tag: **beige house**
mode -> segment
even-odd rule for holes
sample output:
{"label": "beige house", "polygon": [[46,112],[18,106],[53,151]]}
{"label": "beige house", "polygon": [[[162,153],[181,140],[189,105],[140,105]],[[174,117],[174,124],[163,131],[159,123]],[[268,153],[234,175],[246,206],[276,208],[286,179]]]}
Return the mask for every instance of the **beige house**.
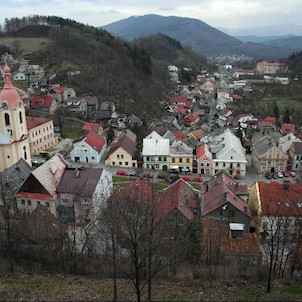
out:
{"label": "beige house", "polygon": [[288,159],[288,155],[284,154],[281,150],[277,145],[274,140],[267,136],[266,136],[252,146],[252,165],[257,173],[272,172],[272,173],[277,172],[281,172],[286,171]]}
{"label": "beige house", "polygon": [[30,148],[32,155],[38,155],[42,151],[44,151],[54,146],[58,143],[58,137],[56,137],[54,133],[53,120],[49,118],[27,117],[26,122],[29,134]]}
{"label": "beige house", "polygon": [[31,161],[28,132],[26,123],[25,108],[19,94],[16,89],[12,84],[11,79],[10,67],[6,64],[3,69],[4,77],[4,85],[3,89],[0,93],[0,172],[8,168],[18,162],[22,157],[31,167]]}
{"label": "beige house", "polygon": [[105,165],[111,166],[115,166],[133,168],[137,168],[138,164],[137,165],[136,150],[136,135],[134,140],[129,137],[126,133],[124,133],[114,142],[113,142],[106,157],[105,161]]}

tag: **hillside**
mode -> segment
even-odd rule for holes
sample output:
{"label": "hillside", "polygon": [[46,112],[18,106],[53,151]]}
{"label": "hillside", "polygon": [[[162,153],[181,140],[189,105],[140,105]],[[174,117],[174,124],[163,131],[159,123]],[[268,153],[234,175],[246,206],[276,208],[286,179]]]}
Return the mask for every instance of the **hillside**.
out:
{"label": "hillside", "polygon": [[[55,82],[61,82],[75,89],[78,95],[89,94],[96,95],[100,101],[113,101],[116,105],[118,111],[136,114],[146,119],[159,114],[159,107],[156,102],[166,98],[167,92],[171,90],[167,69],[168,62],[164,60],[153,59],[146,51],[130,43],[122,41],[103,30],[83,25],[73,21],[57,18],[60,22],[59,27],[53,19],[48,25],[49,29],[45,31],[45,20],[43,20],[43,30],[39,31],[35,28],[25,26],[20,29],[10,32],[9,36],[1,37],[0,43],[11,47],[11,52],[17,51],[11,45],[17,45],[19,53],[31,51],[27,56],[31,63],[44,66],[48,75],[56,73]],[[80,76],[68,76],[68,71],[80,70]],[[37,32],[44,32],[47,36],[37,37]],[[32,29],[34,37],[30,37]],[[26,39],[21,35],[26,34]]]}
{"label": "hillside", "polygon": [[177,17],[164,17],[156,15],[146,15],[144,16],[135,16],[112,23],[102,27],[106,30],[113,34],[122,38],[131,40],[138,37],[153,34],[161,33],[169,36],[179,41],[184,45],[191,47],[197,53],[209,56],[214,56],[226,54],[234,54],[251,56],[257,58],[266,58],[270,59],[287,56],[291,51],[287,49],[261,45],[256,43],[251,44],[249,43],[246,44],[241,41],[230,36],[216,29],[201,21],[196,19]]}
{"label": "hillside", "polygon": [[293,51],[298,51],[302,50],[302,36],[294,36],[292,37],[282,37],[277,39],[261,42],[264,44],[269,46],[278,47],[285,47],[292,50]]}

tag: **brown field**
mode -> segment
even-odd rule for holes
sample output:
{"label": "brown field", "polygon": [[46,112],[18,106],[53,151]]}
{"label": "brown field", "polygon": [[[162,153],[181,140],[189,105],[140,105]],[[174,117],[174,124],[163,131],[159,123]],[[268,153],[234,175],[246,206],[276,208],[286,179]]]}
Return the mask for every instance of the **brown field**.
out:
{"label": "brown field", "polygon": [[0,44],[7,46],[13,49],[15,41],[18,41],[20,44],[20,49],[24,52],[30,52],[45,49],[48,44],[49,46],[50,40],[50,39],[46,37],[38,37],[34,38],[30,37],[27,38],[23,37],[0,37]]}
{"label": "brown field", "polygon": [[[153,301],[287,301],[301,301],[302,293],[302,288],[301,284],[292,282],[282,283],[274,281],[271,294],[265,293],[265,282],[253,283],[246,281],[232,281],[211,282],[199,279],[181,278],[181,281],[168,281],[158,280],[154,282],[153,291]],[[52,275],[46,274],[42,275],[30,274],[17,274],[13,275],[0,275],[0,285],[1,301],[33,300],[38,301],[44,300],[59,301],[108,301],[112,299],[112,281],[109,279],[91,278],[80,276],[64,275],[60,274]],[[135,301],[135,297],[133,289],[128,280],[120,279],[118,282],[118,300],[123,301]]]}

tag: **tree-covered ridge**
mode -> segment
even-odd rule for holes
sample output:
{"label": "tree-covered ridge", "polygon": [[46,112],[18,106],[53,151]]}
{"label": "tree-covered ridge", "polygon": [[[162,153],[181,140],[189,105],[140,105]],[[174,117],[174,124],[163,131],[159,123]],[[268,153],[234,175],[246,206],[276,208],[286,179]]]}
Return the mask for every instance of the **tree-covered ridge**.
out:
{"label": "tree-covered ridge", "polygon": [[292,72],[293,75],[299,75],[301,78],[302,74],[302,50],[299,52],[295,52],[290,55],[287,60],[289,67],[289,68]]}

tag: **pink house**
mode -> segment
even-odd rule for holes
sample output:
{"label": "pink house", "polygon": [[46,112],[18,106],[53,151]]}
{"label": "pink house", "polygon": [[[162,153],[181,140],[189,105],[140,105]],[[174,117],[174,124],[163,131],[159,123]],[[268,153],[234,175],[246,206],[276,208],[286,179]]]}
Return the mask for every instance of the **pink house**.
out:
{"label": "pink house", "polygon": [[197,173],[200,175],[211,174],[212,164],[212,153],[210,152],[207,144],[204,144],[196,148],[196,152],[197,168]]}

